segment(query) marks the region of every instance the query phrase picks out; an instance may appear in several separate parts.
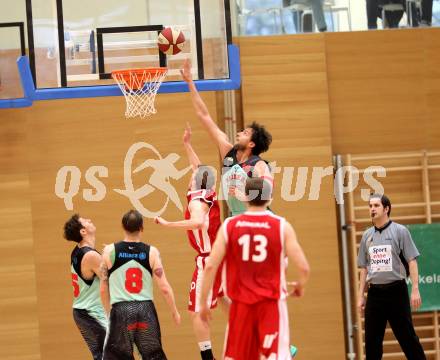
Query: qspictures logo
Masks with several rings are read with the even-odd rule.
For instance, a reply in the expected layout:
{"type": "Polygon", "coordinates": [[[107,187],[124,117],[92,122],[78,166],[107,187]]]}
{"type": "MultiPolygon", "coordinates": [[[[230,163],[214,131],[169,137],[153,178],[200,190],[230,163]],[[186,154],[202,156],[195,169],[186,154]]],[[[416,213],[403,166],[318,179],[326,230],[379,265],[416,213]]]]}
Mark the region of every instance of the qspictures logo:
{"type": "MultiPolygon", "coordinates": [[[[112,189],[117,193],[128,198],[133,206],[146,217],[153,218],[160,215],[164,212],[170,200],[181,212],[183,208],[177,192],[169,179],[180,180],[191,168],[190,166],[180,170],[176,168],[175,164],[180,158],[178,154],[172,153],[163,158],[155,147],[145,142],[139,142],[132,145],[127,151],[123,165],[124,169],[124,189],[112,189]],[[155,191],[159,191],[166,194],[166,200],[159,210],[155,211],[150,210],[143,204],[148,202],[142,201],[155,191]],[[147,168],[151,168],[152,172],[147,181],[144,185],[136,189],[134,188],[132,175],[140,172],[147,168]],[[142,149],[150,150],[156,157],[144,160],[140,165],[133,169],[133,162],[136,155],[142,149]]],[[[62,199],[67,210],[74,210],[73,198],[78,195],[81,181],[81,170],[75,166],[64,166],[57,171],[55,186],[55,195],[62,199]]],[[[105,197],[107,192],[107,188],[100,178],[106,178],[110,175],[107,167],[101,165],[88,168],[85,174],[85,180],[94,189],[88,188],[84,189],[82,193],[83,197],[86,201],[92,201],[97,202],[102,201],[105,197]]]]}
{"type": "MultiPolygon", "coordinates": [[[[163,157],[153,145],[143,142],[137,142],[130,146],[125,156],[123,164],[123,188],[114,188],[113,191],[127,198],[135,209],[148,218],[153,218],[162,214],[170,203],[183,212],[183,207],[173,182],[182,178],[191,170],[190,166],[179,169],[175,166],[181,156],[173,152],[163,157]],[[166,195],[163,204],[153,204],[156,210],[152,210],[146,205],[150,203],[149,196],[157,191],[166,195]],[[149,176],[145,176],[145,183],[136,189],[133,183],[133,175],[142,173],[148,168],[149,176]],[[143,160],[139,166],[133,168],[134,158],[143,160]],[[146,152],[154,155],[145,159],[146,152]]],[[[338,204],[344,204],[344,194],[354,191],[358,186],[361,172],[353,166],[346,166],[335,170],[333,166],[323,167],[297,167],[291,166],[279,167],[274,162],[269,164],[272,174],[275,179],[275,191],[280,191],[282,200],[289,202],[299,201],[306,196],[309,201],[317,201],[321,193],[321,185],[324,178],[331,176],[334,180],[333,194],[338,204]],[[351,177],[351,182],[343,183],[348,173],[351,177]],[[305,193],[309,184],[309,194],[305,193]]],[[[54,191],[56,196],[64,201],[65,209],[74,211],[74,198],[80,195],[81,182],[85,181],[87,185],[82,191],[82,196],[85,201],[100,202],[107,196],[107,188],[102,179],[110,177],[108,167],[101,165],[90,166],[85,172],[83,180],[81,169],[74,165],[67,165],[60,168],[56,174],[54,191]]],[[[235,176],[232,188],[226,175],[230,168],[226,166],[219,177],[215,168],[209,167],[215,183],[215,179],[220,179],[216,185],[219,200],[227,200],[228,196],[244,193],[244,178],[239,182],[235,176]]],[[[361,188],[361,196],[367,202],[371,192],[379,193],[385,193],[382,185],[375,177],[382,178],[386,176],[386,168],[379,166],[372,166],[362,171],[363,178],[368,188],[361,188]]]]}

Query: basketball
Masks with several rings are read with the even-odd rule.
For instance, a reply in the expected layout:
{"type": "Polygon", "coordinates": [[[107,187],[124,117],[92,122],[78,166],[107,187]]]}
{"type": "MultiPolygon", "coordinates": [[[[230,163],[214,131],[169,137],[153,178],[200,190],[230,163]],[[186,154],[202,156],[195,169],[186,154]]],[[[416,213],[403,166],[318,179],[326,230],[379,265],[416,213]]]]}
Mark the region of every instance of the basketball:
{"type": "Polygon", "coordinates": [[[182,51],[185,41],[185,37],[182,31],[173,29],[169,26],[161,31],[158,37],[158,46],[160,50],[164,53],[168,55],[175,55],[182,51]]]}

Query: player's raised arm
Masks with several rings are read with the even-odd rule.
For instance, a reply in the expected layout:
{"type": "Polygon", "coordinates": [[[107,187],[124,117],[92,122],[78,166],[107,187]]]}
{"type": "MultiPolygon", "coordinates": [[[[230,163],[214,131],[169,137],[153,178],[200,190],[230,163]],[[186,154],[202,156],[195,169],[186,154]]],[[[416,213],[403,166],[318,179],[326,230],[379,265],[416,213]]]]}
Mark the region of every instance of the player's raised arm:
{"type": "Polygon", "coordinates": [[[108,318],[110,313],[111,308],[110,299],[110,294],[108,276],[108,269],[112,266],[109,254],[115,246],[113,245],[107,245],[104,249],[100,264],[99,265],[100,288],[100,292],[101,300],[102,304],[108,318]]]}
{"type": "Polygon", "coordinates": [[[189,60],[186,60],[184,64],[183,68],[180,72],[184,81],[188,83],[189,88],[191,96],[192,103],[195,110],[196,114],[214,142],[216,143],[222,158],[230,151],[233,146],[228,139],[227,135],[221,130],[212,118],[192,79],[191,68],[191,64],[189,60]]]}
{"type": "Polygon", "coordinates": [[[201,162],[197,154],[193,148],[191,144],[191,138],[192,134],[190,126],[188,122],[187,125],[184,131],[183,138],[183,143],[188,159],[193,171],[196,171],[197,169],[201,164],[201,162]]]}
{"type": "Polygon", "coordinates": [[[168,227],[180,228],[184,230],[188,230],[201,229],[203,226],[205,217],[209,210],[208,204],[201,201],[195,200],[190,202],[188,206],[188,211],[189,209],[191,215],[190,219],[178,221],[171,222],[164,219],[160,217],[155,217],[155,223],[168,227]]]}
{"type": "Polygon", "coordinates": [[[174,322],[179,325],[181,321],[181,318],[175,303],[174,293],[166,277],[160,257],[159,252],[155,247],[151,246],[150,249],[150,265],[153,272],[153,278],[158,286],[169,307],[171,311],[174,322]]]}
{"type": "Polygon", "coordinates": [[[285,246],[286,254],[296,267],[298,270],[299,278],[294,285],[294,289],[291,295],[301,297],[304,292],[304,286],[307,281],[309,277],[310,271],[310,267],[307,260],[305,255],[300,245],[297,240],[295,232],[291,224],[286,221],[285,224],[284,230],[285,246]]]}

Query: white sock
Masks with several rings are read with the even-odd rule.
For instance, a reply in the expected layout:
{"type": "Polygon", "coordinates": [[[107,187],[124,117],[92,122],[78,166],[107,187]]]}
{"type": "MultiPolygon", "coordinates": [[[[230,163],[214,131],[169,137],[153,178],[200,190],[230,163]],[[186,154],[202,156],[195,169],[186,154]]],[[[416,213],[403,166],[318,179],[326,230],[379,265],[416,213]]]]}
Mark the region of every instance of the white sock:
{"type": "Polygon", "coordinates": [[[211,343],[211,341],[202,341],[204,342],[199,342],[198,344],[201,352],[202,351],[208,350],[212,348],[211,343]]]}

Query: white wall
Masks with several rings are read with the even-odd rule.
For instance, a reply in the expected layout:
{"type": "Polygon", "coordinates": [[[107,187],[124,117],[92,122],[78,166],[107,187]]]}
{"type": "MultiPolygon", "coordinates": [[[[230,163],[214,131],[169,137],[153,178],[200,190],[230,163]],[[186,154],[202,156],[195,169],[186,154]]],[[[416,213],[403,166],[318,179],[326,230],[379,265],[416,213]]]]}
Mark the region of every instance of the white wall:
{"type": "Polygon", "coordinates": [[[366,30],[367,28],[366,4],[366,0],[350,0],[351,17],[352,25],[352,31],[366,30]]]}
{"type": "MultiPolygon", "coordinates": [[[[0,12],[0,23],[13,22],[24,22],[25,28],[25,37],[26,35],[26,18],[25,1],[16,1],[12,2],[7,0],[0,0],[0,9],[3,9],[0,12]]],[[[15,49],[20,49],[20,41],[19,30],[18,26],[13,28],[0,28],[0,50],[15,49]]]]}
{"type": "Polygon", "coordinates": [[[0,0],[0,4],[2,11],[0,11],[0,23],[9,22],[14,22],[21,21],[26,22],[26,18],[25,1],[20,0],[16,0],[12,2],[9,0],[0,0]]]}

